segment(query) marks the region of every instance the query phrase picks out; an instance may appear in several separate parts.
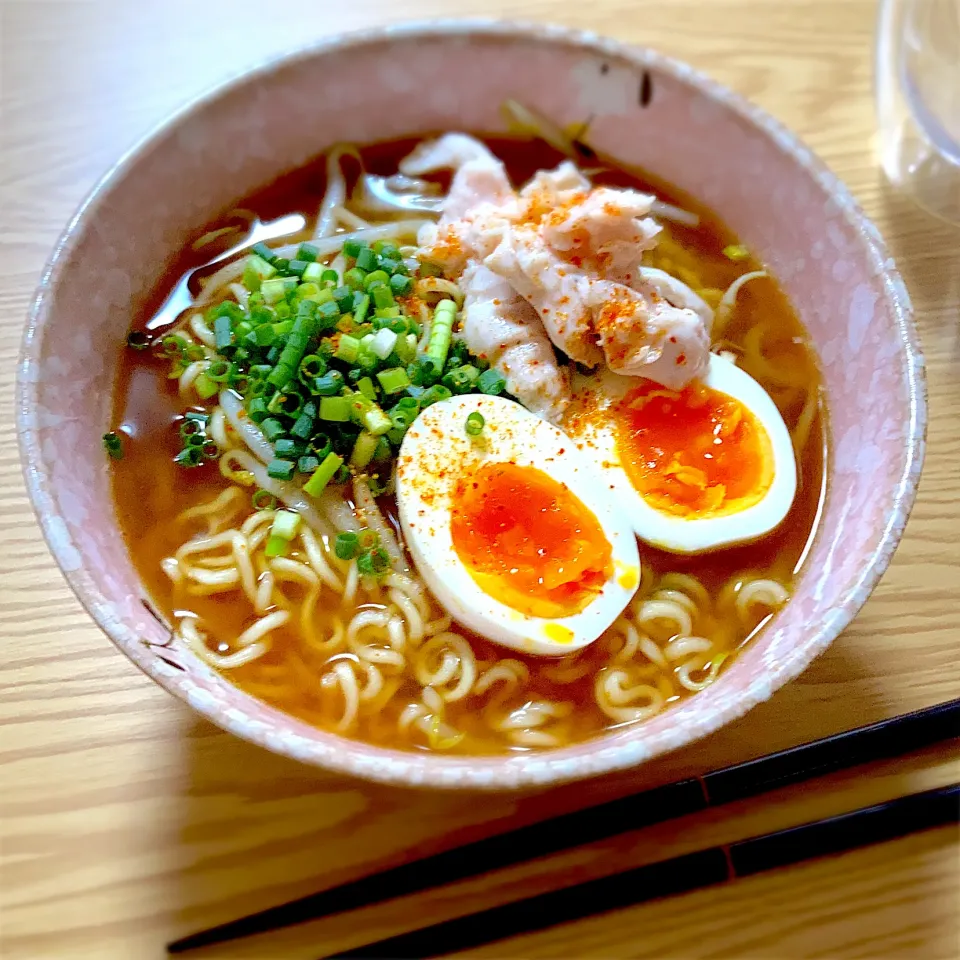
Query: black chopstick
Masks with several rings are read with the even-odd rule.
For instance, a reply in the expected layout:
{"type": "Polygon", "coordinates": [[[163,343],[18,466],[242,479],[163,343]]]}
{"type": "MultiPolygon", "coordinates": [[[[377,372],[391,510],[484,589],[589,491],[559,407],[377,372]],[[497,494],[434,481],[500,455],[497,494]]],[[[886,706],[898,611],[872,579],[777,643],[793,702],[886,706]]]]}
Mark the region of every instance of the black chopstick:
{"type": "Polygon", "coordinates": [[[441,956],[643,902],[704,887],[826,855],[842,852],[950,823],[960,822],[960,784],[955,784],[753,838],[666,860],[507,904],[331,955],[339,960],[354,958],[400,960],[441,956]]]}
{"type": "Polygon", "coordinates": [[[697,777],[645,791],[477,841],[368,876],[192,934],[168,944],[167,951],[171,954],[320,918],[436,887],[699,811],[837,770],[913,751],[960,734],[960,698],[945,703],[858,728],[697,777]]]}

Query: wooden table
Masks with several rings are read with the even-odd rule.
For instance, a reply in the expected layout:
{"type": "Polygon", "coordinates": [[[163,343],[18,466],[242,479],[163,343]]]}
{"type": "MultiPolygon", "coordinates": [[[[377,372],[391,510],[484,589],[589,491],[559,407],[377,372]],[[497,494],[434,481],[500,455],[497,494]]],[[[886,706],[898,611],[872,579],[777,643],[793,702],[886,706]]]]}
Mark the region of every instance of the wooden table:
{"type": "MultiPolygon", "coordinates": [[[[960,376],[960,235],[935,224],[886,189],[874,160],[870,62],[875,12],[873,0],[461,0],[454,12],[448,0],[369,0],[356,4],[141,0],[137,3],[0,1],[2,91],[0,227],[0,759],[0,954],[5,960],[158,958],[167,939],[404,859],[655,782],[695,773],[960,695],[960,376]],[[14,374],[22,323],[42,265],[63,225],[96,178],[124,149],[190,96],[268,55],[329,32],[406,17],[448,15],[452,12],[549,19],[661,48],[696,65],[761,104],[792,127],[844,178],[886,235],[914,298],[927,357],[931,416],[927,464],[917,507],[891,569],[856,623],[804,675],[738,724],[641,772],[538,795],[477,798],[400,791],[327,776],[242,743],[198,718],[136,671],[94,626],[63,583],[41,540],[23,489],[12,422],[14,374]]],[[[864,850],[620,912],[472,952],[484,957],[960,957],[960,863],[955,831],[945,828],[864,850]]],[[[202,954],[210,957],[306,958],[426,922],[612,870],[960,780],[960,750],[954,745],[660,826],[506,873],[202,954]]]]}

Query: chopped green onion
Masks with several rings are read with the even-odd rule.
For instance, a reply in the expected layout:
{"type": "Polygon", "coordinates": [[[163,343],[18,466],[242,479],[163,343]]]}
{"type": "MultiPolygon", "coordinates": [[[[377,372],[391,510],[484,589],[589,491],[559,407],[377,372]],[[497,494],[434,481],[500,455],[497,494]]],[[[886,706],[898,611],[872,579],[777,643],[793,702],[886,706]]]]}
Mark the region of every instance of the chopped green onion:
{"type": "Polygon", "coordinates": [[[319,321],[321,330],[326,331],[335,329],[340,317],[340,308],[332,298],[319,304],[317,311],[317,317],[319,321]]]}
{"type": "Polygon", "coordinates": [[[308,296],[313,296],[321,292],[317,285],[316,290],[312,290],[305,292],[303,288],[308,285],[316,286],[318,282],[322,281],[324,269],[321,264],[314,262],[310,262],[304,271],[301,278],[303,282],[298,292],[301,297],[308,296]]]}
{"type": "Polygon", "coordinates": [[[300,380],[305,384],[323,375],[327,372],[327,364],[322,358],[315,354],[311,354],[304,357],[300,362],[298,374],[300,380]]]}
{"type": "Polygon", "coordinates": [[[332,299],[332,291],[326,287],[321,288],[314,282],[302,285],[298,293],[301,299],[309,299],[318,304],[318,306],[331,301],[332,299]]]}
{"type": "Polygon", "coordinates": [[[405,276],[395,272],[390,279],[390,288],[393,294],[400,296],[408,295],[411,291],[413,286],[413,281],[409,276],[405,276]]]}
{"type": "Polygon", "coordinates": [[[434,383],[438,377],[438,371],[437,366],[431,358],[425,356],[421,356],[412,361],[408,366],[407,370],[411,383],[417,386],[428,386],[434,383]]]}
{"type": "Polygon", "coordinates": [[[372,459],[378,444],[379,438],[366,431],[362,431],[358,436],[353,449],[351,457],[350,464],[355,470],[361,470],[367,466],[372,459]]]}
{"type": "Polygon", "coordinates": [[[393,394],[398,393],[410,386],[410,381],[406,370],[400,367],[396,367],[378,372],[376,376],[384,392],[388,394],[393,394]]]}
{"type": "Polygon", "coordinates": [[[319,309],[310,301],[304,301],[300,306],[301,311],[308,307],[308,312],[300,312],[278,360],[277,365],[267,379],[270,384],[282,389],[293,378],[306,351],[308,345],[316,331],[316,323],[311,314],[319,309]]]}
{"type": "Polygon", "coordinates": [[[353,312],[354,322],[359,325],[365,321],[371,302],[369,295],[365,294],[359,294],[354,296],[353,312]]]}
{"type": "Polygon", "coordinates": [[[305,454],[298,459],[297,466],[298,473],[305,474],[311,474],[320,466],[320,460],[315,456],[311,454],[305,454]]]}
{"type": "Polygon", "coordinates": [[[232,325],[231,320],[229,316],[223,315],[216,318],[214,325],[215,348],[217,352],[222,353],[226,352],[234,344],[232,325]]]}
{"type": "Polygon", "coordinates": [[[289,510],[278,510],[274,515],[265,552],[268,557],[281,557],[285,555],[290,546],[290,542],[296,536],[300,526],[300,514],[289,510]]]}
{"type": "Polygon", "coordinates": [[[174,462],[181,466],[191,468],[200,466],[203,461],[203,452],[199,447],[191,446],[183,449],[174,457],[174,462]]]}
{"type": "Polygon", "coordinates": [[[382,328],[375,334],[370,342],[369,348],[379,359],[384,360],[388,357],[393,350],[397,340],[397,334],[387,328],[382,328]]]}
{"type": "Polygon", "coordinates": [[[288,269],[292,275],[302,278],[305,271],[309,265],[309,262],[304,260],[295,259],[290,261],[288,269]]]}
{"type": "Polygon", "coordinates": [[[122,459],[124,454],[121,437],[119,433],[112,431],[103,435],[102,439],[104,448],[112,460],[118,460],[122,459]]]}
{"type": "Polygon", "coordinates": [[[324,396],[321,400],[319,411],[320,419],[335,422],[348,422],[350,419],[350,402],[348,398],[337,396],[324,396]]]}
{"type": "Polygon", "coordinates": [[[174,334],[170,334],[163,337],[160,343],[162,353],[169,358],[182,357],[188,344],[182,337],[174,334]]]}
{"type": "Polygon", "coordinates": [[[331,370],[322,376],[315,379],[311,390],[322,397],[331,397],[338,394],[345,384],[343,376],[339,371],[331,370]]]}
{"type": "Polygon", "coordinates": [[[310,442],[310,448],[316,457],[322,461],[333,449],[330,439],[324,433],[316,433],[310,442]]]}
{"type": "Polygon", "coordinates": [[[477,388],[484,394],[493,395],[499,395],[506,389],[506,380],[500,373],[492,368],[481,373],[476,383],[477,388]]]}
{"type": "Polygon", "coordinates": [[[268,418],[261,421],[260,426],[268,441],[274,442],[280,437],[286,434],[286,427],[278,420],[274,418],[268,418]]]}
{"type": "Polygon", "coordinates": [[[452,370],[443,377],[443,383],[455,393],[465,393],[471,391],[479,378],[480,373],[478,369],[471,364],[465,364],[452,370]]]}
{"type": "Polygon", "coordinates": [[[424,409],[434,403],[448,399],[452,396],[452,392],[447,388],[440,384],[436,384],[423,392],[419,400],[421,409],[424,409]]]}
{"type": "Polygon", "coordinates": [[[303,413],[296,421],[290,432],[292,436],[304,442],[308,441],[313,432],[315,417],[303,413]]]}
{"type": "Polygon", "coordinates": [[[186,442],[190,436],[205,433],[205,425],[198,422],[191,418],[185,418],[181,424],[179,430],[181,441],[186,442]]]}
{"type": "Polygon", "coordinates": [[[305,442],[291,437],[280,437],[274,445],[275,452],[278,458],[285,459],[296,459],[305,454],[306,450],[305,442]]]}
{"type": "Polygon", "coordinates": [[[345,271],[343,278],[344,284],[356,291],[363,290],[365,274],[358,268],[355,267],[345,271]]]}
{"type": "Polygon", "coordinates": [[[738,262],[748,259],[750,255],[748,248],[743,245],[728,245],[722,251],[724,256],[728,259],[734,262],[738,262]]]}
{"type": "Polygon", "coordinates": [[[362,241],[354,239],[348,239],[343,246],[343,252],[345,256],[356,259],[362,250],[366,248],[366,244],[362,241]]]}
{"type": "Polygon", "coordinates": [[[329,268],[324,270],[320,281],[326,286],[331,288],[339,286],[339,276],[336,270],[330,269],[329,268]]]}
{"type": "Polygon", "coordinates": [[[277,498],[268,490],[258,490],[251,498],[254,510],[272,510],[277,504],[277,498]]]}
{"type": "Polygon", "coordinates": [[[262,397],[256,397],[247,404],[247,412],[250,418],[254,423],[261,424],[267,419],[268,415],[267,401],[262,397]]]}
{"type": "Polygon", "coordinates": [[[276,394],[268,404],[268,409],[272,413],[285,415],[295,420],[299,418],[306,400],[294,384],[290,383],[283,391],[276,394]]]}
{"type": "Polygon", "coordinates": [[[392,290],[389,286],[383,285],[372,288],[372,295],[374,304],[378,310],[385,310],[395,306],[395,302],[392,290]]]}
{"type": "Polygon", "coordinates": [[[265,303],[273,305],[278,303],[285,298],[286,290],[283,278],[272,278],[261,283],[261,292],[264,298],[265,303]]]}
{"type": "MultiPolygon", "coordinates": [[[[376,270],[378,266],[377,256],[373,251],[368,248],[364,248],[357,251],[355,255],[356,263],[356,267],[369,273],[376,270]]],[[[344,247],[345,253],[349,242],[344,247]]]]}
{"type": "Polygon", "coordinates": [[[313,497],[319,496],[343,464],[343,458],[336,454],[330,452],[304,486],[303,489],[306,494],[313,497]]]}
{"type": "Polygon", "coordinates": [[[273,509],[277,503],[276,497],[268,491],[263,489],[259,489],[252,495],[252,504],[255,510],[273,509]]]}
{"type": "Polygon", "coordinates": [[[395,345],[394,350],[402,363],[409,363],[415,360],[417,344],[417,337],[411,333],[399,337],[395,345]]]}
{"type": "MultiPolygon", "coordinates": [[[[247,269],[251,270],[261,281],[266,281],[276,276],[277,270],[273,264],[272,259],[257,252],[257,247],[253,247],[255,252],[248,257],[245,265],[247,269]]],[[[269,253],[268,248],[262,247],[264,252],[269,253]]]]}
{"type": "Polygon", "coordinates": [[[427,349],[427,356],[434,361],[441,370],[445,364],[452,337],[452,328],[456,312],[455,306],[452,300],[443,300],[436,306],[427,349]]]}
{"type": "Polygon", "coordinates": [[[389,555],[381,548],[374,548],[360,554],[357,558],[357,569],[360,574],[378,576],[386,572],[390,567],[390,562],[389,555]]]}
{"type": "Polygon", "coordinates": [[[212,362],[205,372],[205,375],[212,381],[216,383],[225,383],[231,374],[231,365],[229,361],[221,360],[212,362]]]}
{"type": "Polygon", "coordinates": [[[355,557],[359,549],[359,544],[357,534],[352,532],[342,532],[337,534],[334,545],[334,551],[336,556],[342,560],[350,560],[355,557]]]}
{"type": "Polygon", "coordinates": [[[288,541],[292,540],[296,535],[301,522],[301,516],[293,511],[285,510],[278,510],[274,518],[271,528],[271,535],[279,536],[288,541]]]}
{"type": "Polygon", "coordinates": [[[241,283],[251,294],[258,293],[261,287],[261,278],[255,267],[250,263],[250,259],[247,260],[241,278],[241,283]]]}
{"type": "Polygon", "coordinates": [[[355,363],[359,354],[360,340],[346,334],[342,334],[339,340],[335,354],[335,357],[348,363],[355,363]]]}
{"type": "Polygon", "coordinates": [[[388,432],[393,425],[391,420],[378,405],[362,394],[358,392],[347,398],[353,418],[375,436],[379,436],[388,432]]]}
{"type": "Polygon", "coordinates": [[[387,272],[379,269],[376,269],[365,277],[364,284],[365,289],[369,291],[378,284],[388,285],[391,277],[387,272]]]}
{"type": "Polygon", "coordinates": [[[371,549],[375,547],[379,544],[379,533],[368,528],[365,528],[358,532],[358,541],[361,548],[365,550],[371,549]]]}
{"type": "Polygon", "coordinates": [[[470,413],[466,419],[465,427],[465,431],[469,436],[474,437],[479,436],[483,431],[485,424],[485,418],[478,412],[475,411],[470,413]]]}
{"type": "Polygon", "coordinates": [[[204,371],[199,374],[194,381],[193,385],[199,397],[205,400],[211,398],[219,392],[219,386],[204,371]]]}
{"type": "Polygon", "coordinates": [[[300,244],[296,256],[298,260],[310,262],[316,261],[319,251],[317,247],[309,243],[304,242],[300,244]]]}
{"type": "Polygon", "coordinates": [[[333,290],[333,298],[339,308],[340,313],[349,313],[353,308],[354,289],[348,286],[341,286],[333,290]]]}
{"type": "Polygon", "coordinates": [[[365,376],[356,381],[356,388],[368,399],[372,401],[376,401],[377,395],[375,386],[370,378],[365,376]]]}
{"type": "Polygon", "coordinates": [[[251,247],[252,254],[257,256],[269,263],[273,262],[275,258],[275,253],[264,242],[258,242],[251,247]]]}
{"type": "Polygon", "coordinates": [[[295,470],[295,463],[289,460],[279,458],[271,461],[267,467],[267,473],[270,478],[286,481],[292,480],[295,470]]]}
{"type": "Polygon", "coordinates": [[[388,435],[385,434],[380,436],[373,458],[374,462],[382,462],[390,459],[392,452],[390,444],[388,440],[388,435]]]}

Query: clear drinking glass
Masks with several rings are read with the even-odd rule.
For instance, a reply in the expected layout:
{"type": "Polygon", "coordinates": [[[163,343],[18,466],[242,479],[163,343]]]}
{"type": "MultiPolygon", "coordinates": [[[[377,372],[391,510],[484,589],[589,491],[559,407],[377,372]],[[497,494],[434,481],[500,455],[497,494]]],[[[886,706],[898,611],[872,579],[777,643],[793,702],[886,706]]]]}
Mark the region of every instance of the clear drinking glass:
{"type": "Polygon", "coordinates": [[[960,225],[960,0],[880,0],[875,69],[875,90],[879,129],[879,147],[882,166],[891,183],[912,197],[919,205],[944,220],[960,225]]]}

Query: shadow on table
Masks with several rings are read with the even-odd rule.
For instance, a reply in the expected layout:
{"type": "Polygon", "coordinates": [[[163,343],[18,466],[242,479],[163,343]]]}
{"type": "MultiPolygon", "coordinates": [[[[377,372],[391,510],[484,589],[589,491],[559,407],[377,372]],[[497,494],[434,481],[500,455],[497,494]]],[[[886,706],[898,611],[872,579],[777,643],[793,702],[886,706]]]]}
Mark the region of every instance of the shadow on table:
{"type": "MultiPolygon", "coordinates": [[[[886,716],[884,701],[868,663],[841,639],[799,679],[741,720],[698,744],[636,770],[538,793],[486,795],[416,791],[375,785],[330,774],[269,753],[186,713],[184,719],[189,768],[181,801],[179,838],[186,865],[179,876],[179,929],[187,933],[337,884],[347,879],[539,819],[768,753],[886,716]],[[853,684],[861,686],[852,702],[869,705],[869,715],[851,716],[846,704],[853,684]]],[[[579,851],[550,864],[550,876],[537,879],[538,865],[498,891],[498,901],[536,893],[527,883],[553,887],[659,857],[641,843],[619,842],[607,850],[579,851]]],[[[408,904],[399,904],[327,919],[317,925],[317,952],[377,938],[410,926],[408,904]]],[[[441,891],[416,903],[431,921],[464,911],[462,896],[455,907],[441,891]]],[[[286,939],[296,940],[303,957],[303,931],[271,941],[271,951],[286,939]]],[[[228,954],[232,957],[255,956],[254,946],[239,945],[228,954]]]]}

